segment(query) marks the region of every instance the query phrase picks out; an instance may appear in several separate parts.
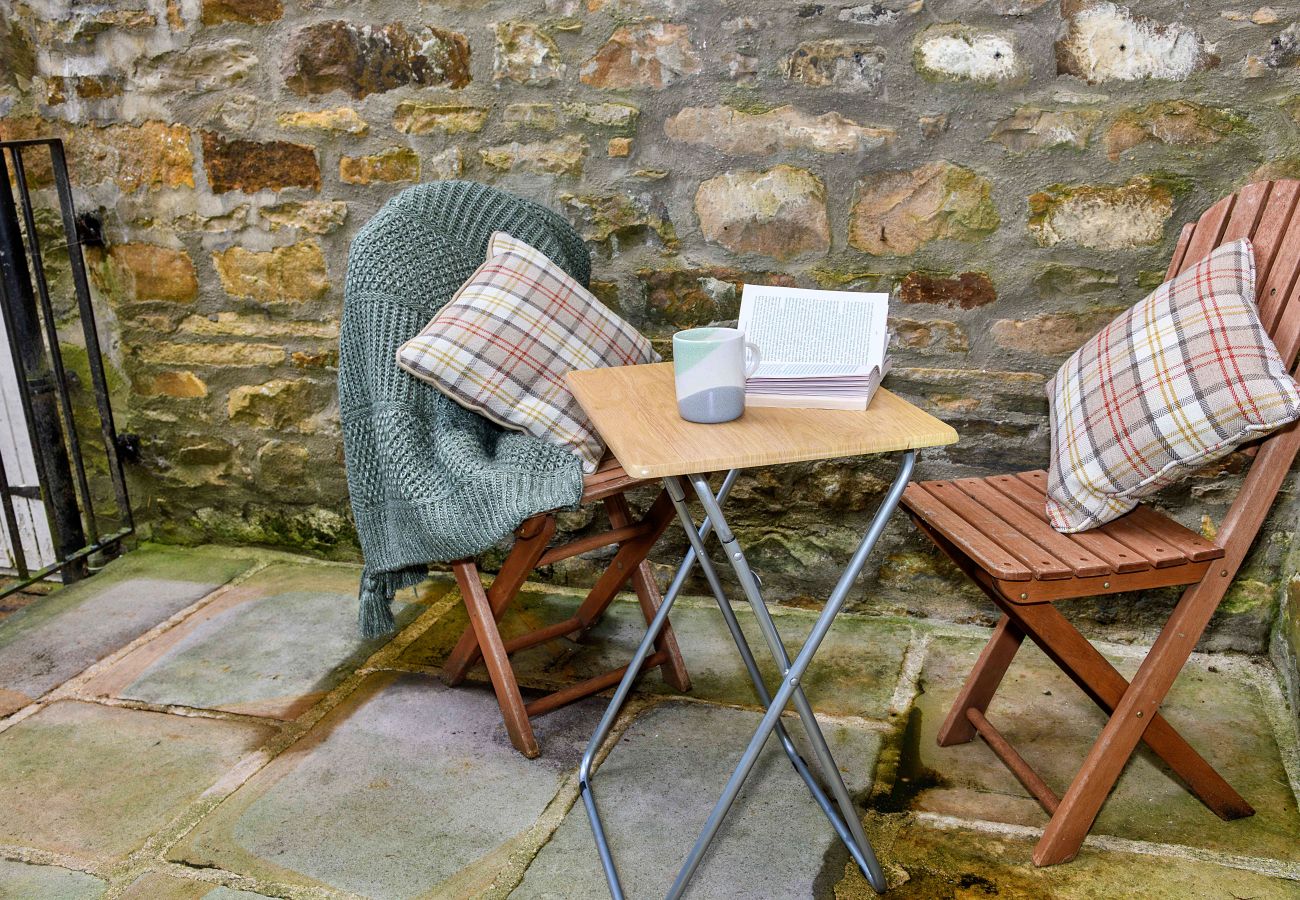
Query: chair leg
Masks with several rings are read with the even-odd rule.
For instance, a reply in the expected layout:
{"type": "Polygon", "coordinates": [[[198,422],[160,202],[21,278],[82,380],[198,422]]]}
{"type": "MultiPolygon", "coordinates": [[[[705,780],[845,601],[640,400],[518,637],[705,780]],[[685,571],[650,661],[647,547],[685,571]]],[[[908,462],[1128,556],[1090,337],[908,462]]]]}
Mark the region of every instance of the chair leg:
{"type": "MultiPolygon", "coordinates": [[[[487,594],[494,623],[499,620],[545,551],[556,529],[554,515],[542,514],[526,520],[516,531],[516,541],[487,594]]],[[[443,666],[443,681],[450,686],[456,686],[463,682],[469,671],[480,657],[480,645],[476,637],[475,629],[471,626],[466,629],[443,666]]],[[[462,586],[462,597],[468,598],[462,586]]]]}
{"type": "MultiPolygon", "coordinates": [[[[1023,628],[1055,663],[1103,710],[1113,715],[1130,689],[1129,684],[1101,653],[1049,603],[1018,607],[1015,611],[1023,628]]],[[[1254,810],[1196,750],[1191,747],[1163,716],[1153,710],[1141,716],[1148,723],[1141,737],[1207,807],[1225,821],[1253,815],[1254,810]]],[[[1147,658],[1156,652],[1154,646],[1147,658]]]]}
{"type": "Polygon", "coordinates": [[[1138,744],[1156,719],[1158,709],[1186,662],[1209,621],[1223,593],[1223,586],[1210,578],[1187,589],[1124,693],[1048,824],[1033,854],[1035,865],[1046,866],[1073,859],[1106,799],[1138,744]]]}
{"type": "Polygon", "coordinates": [[[582,628],[576,632],[579,636],[595,624],[618,592],[626,585],[664,531],[675,517],[671,499],[662,491],[643,519],[656,523],[656,527],[646,533],[620,544],[612,560],[580,605],[574,616],[582,622],[582,628]]]}
{"type": "MultiPolygon", "coordinates": [[[[661,676],[668,685],[680,692],[689,692],[691,683],[670,621],[665,623],[655,642],[656,650],[667,655],[665,662],[660,666],[661,676]]],[[[647,626],[652,622],[662,603],[662,597],[648,562],[643,560],[636,568],[631,578],[647,626]]],[[[606,499],[605,504],[611,526],[615,528],[623,527],[631,523],[632,519],[625,495],[619,494],[606,499]]]]}
{"type": "Polygon", "coordinates": [[[981,714],[985,712],[1023,640],[1025,634],[1007,615],[1003,615],[954,702],[938,733],[937,742],[939,746],[949,746],[969,742],[976,736],[976,730],[967,714],[967,709],[975,709],[981,714]]]}
{"type": "Polygon", "coordinates": [[[492,607],[482,585],[476,565],[471,562],[459,562],[452,565],[475,634],[501,710],[508,735],[515,748],[528,759],[537,757],[540,751],[531,726],[520,691],[498,630],[492,607]]]}

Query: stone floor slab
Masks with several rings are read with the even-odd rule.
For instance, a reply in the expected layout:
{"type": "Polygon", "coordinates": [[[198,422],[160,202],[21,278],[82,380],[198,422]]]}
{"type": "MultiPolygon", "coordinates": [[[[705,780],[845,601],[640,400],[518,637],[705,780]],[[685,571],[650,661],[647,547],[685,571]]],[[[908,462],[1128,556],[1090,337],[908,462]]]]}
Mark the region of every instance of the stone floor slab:
{"type": "Polygon", "coordinates": [[[129,552],[92,577],[51,594],[0,621],[0,715],[8,715],[133,640],[145,631],[195,602],[251,567],[252,559],[230,548],[164,548],[148,546],[129,552]]]}
{"type": "MultiPolygon", "coordinates": [[[[901,823],[881,823],[875,816],[866,822],[891,882],[887,900],[970,900],[983,897],[1004,900],[1110,900],[1114,898],[1140,898],[1144,900],[1246,900],[1294,900],[1300,896],[1300,883],[1194,860],[1096,850],[1087,846],[1071,863],[1039,869],[1031,864],[1032,840],[956,829],[942,829],[912,820],[901,823]]],[[[879,900],[879,896],[852,866],[834,891],[834,900],[879,900]]]]}
{"type": "Polygon", "coordinates": [[[573,771],[600,711],[599,705],[588,700],[539,719],[535,724],[543,756],[527,761],[509,744],[493,694],[477,686],[449,689],[432,677],[374,674],[302,739],[231,796],[171,852],[172,859],[194,865],[206,865],[287,884],[329,887],[374,897],[471,896],[484,886],[475,880],[482,871],[490,879],[556,793],[566,773],[573,771]]]}
{"type": "Polygon", "coordinates": [[[119,900],[261,900],[265,895],[253,892],[235,889],[200,881],[178,878],[156,872],[141,875],[119,896],[119,900]]]}
{"type": "MultiPolygon", "coordinates": [[[[295,718],[333,688],[389,638],[362,640],[356,624],[356,595],[360,569],[277,563],[264,569],[154,640],[136,650],[92,682],[87,690],[98,695],[288,719],[295,718]]],[[[404,591],[393,607],[399,627],[413,619],[422,606],[407,600],[413,593],[404,591]]],[[[426,589],[421,595],[426,602],[437,594],[426,589]]]]}
{"type": "Polygon", "coordinates": [[[166,823],[272,733],[267,727],[247,723],[178,716],[72,701],[59,701],[0,733],[0,835],[0,843],[32,847],[96,861],[120,858],[137,848],[148,835],[166,823]]]}
{"type": "MultiPolygon", "coordinates": [[[[597,772],[594,783],[623,884],[630,897],[664,896],[759,721],[759,713],[670,700],[637,717],[597,772]]],[[[767,746],[691,884],[687,897],[699,898],[826,896],[841,876],[848,855],[773,738],[767,746]]],[[[529,868],[511,900],[574,900],[609,896],[583,805],[578,802],[529,868]]],[[[831,726],[823,729],[852,793],[859,795],[867,789],[879,746],[878,734],[858,728],[831,726]]],[[[791,725],[792,734],[802,737],[798,725],[791,725]]]]}
{"type": "Polygon", "coordinates": [[[0,898],[39,898],[43,900],[90,900],[104,896],[108,887],[107,883],[86,873],[50,866],[42,866],[7,860],[0,860],[0,898]]]}
{"type": "MultiPolygon", "coordinates": [[[[1290,861],[1300,859],[1300,814],[1264,705],[1272,701],[1253,684],[1193,660],[1179,677],[1161,712],[1256,809],[1256,816],[1231,822],[1220,821],[1178,783],[1153,753],[1143,747],[1129,765],[1096,821],[1093,833],[1290,861]]],[[[921,676],[921,688],[903,744],[899,783],[887,805],[948,814],[964,818],[1037,826],[1045,824],[1046,816],[982,741],[941,749],[935,742],[938,727],[977,655],[980,643],[964,639],[937,638],[931,643],[921,676]]],[[[1034,646],[1027,644],[1017,657],[987,715],[1058,794],[1062,794],[1105,722],[1105,716],[1034,646]]],[[[1111,659],[1125,677],[1132,677],[1136,661],[1111,659]]]]}
{"type": "MultiPolygon", "coordinates": [[[[886,717],[911,635],[910,627],[880,619],[841,616],[834,624],[803,682],[817,712],[834,716],[886,717]]],[[[554,689],[626,664],[645,632],[645,622],[635,602],[612,604],[603,621],[578,642],[561,639],[512,657],[520,682],[541,689],[554,689]]],[[[676,606],[671,619],[693,684],[691,697],[736,705],[756,705],[756,697],[735,646],[715,605],[693,604],[676,606]]],[[[506,639],[571,616],[582,599],[575,595],[534,592],[523,594],[502,620],[501,630],[506,639]]],[[[440,666],[469,622],[462,603],[456,605],[405,651],[403,662],[440,666]]],[[[804,610],[779,610],[775,621],[789,651],[793,654],[808,635],[816,616],[804,610]]],[[[776,669],[747,603],[736,604],[738,618],[770,685],[778,681],[776,669]]],[[[640,690],[652,693],[675,693],[655,672],[642,679],[640,690]]],[[[486,673],[480,664],[471,677],[486,682],[486,673]]]]}

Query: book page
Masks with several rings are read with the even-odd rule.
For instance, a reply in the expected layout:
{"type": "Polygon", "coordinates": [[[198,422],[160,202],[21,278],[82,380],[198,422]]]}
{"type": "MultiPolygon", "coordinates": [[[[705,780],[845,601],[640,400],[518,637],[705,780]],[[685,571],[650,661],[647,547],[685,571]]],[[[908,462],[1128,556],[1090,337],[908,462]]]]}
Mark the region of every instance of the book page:
{"type": "Polygon", "coordinates": [[[738,328],[761,349],[762,362],[754,378],[818,378],[867,374],[874,368],[883,367],[887,340],[888,294],[813,290],[745,284],[743,288],[738,328]]]}

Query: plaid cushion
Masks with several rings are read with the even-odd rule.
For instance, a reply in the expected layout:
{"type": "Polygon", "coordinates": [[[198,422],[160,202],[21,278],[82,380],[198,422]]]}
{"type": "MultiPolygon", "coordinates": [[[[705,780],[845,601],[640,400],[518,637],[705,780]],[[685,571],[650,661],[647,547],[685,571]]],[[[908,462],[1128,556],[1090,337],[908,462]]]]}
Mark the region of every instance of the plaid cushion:
{"type": "Polygon", "coordinates": [[[489,257],[420,333],[398,348],[396,364],[461,404],[504,426],[569,448],[582,459],[584,472],[593,473],[605,449],[602,441],[564,382],[564,376],[572,370],[654,362],[661,359],[645,338],[536,249],[500,231],[489,242],[489,257]]]}
{"type": "Polygon", "coordinates": [[[1178,277],[1161,286],[1078,349],[1047,386],[1051,409],[1051,450],[1047,513],[1055,529],[1065,532],[1082,531],[1115,519],[1137,506],[1139,500],[1227,453],[1237,446],[1300,418],[1300,390],[1259,320],[1255,302],[1254,256],[1250,241],[1242,239],[1223,245],[1178,277]]]}

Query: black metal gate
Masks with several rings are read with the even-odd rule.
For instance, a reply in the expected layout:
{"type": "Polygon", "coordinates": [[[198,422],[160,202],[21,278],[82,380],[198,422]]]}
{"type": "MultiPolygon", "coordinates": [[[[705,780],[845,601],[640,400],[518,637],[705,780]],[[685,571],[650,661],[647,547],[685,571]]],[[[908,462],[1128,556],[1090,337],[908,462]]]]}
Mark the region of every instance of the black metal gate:
{"type": "Polygon", "coordinates": [[[0,587],[0,598],[58,572],[66,584],[86,576],[89,560],[94,554],[114,555],[134,528],[111,407],[63,144],[58,138],[0,142],[0,306],[19,399],[39,484],[16,483],[0,455],[0,502],[16,577],[0,587]],[[53,560],[34,565],[28,559],[14,501],[40,501],[53,545],[53,560]],[[68,369],[59,327],[83,340],[93,403],[77,403],[87,398],[84,378],[68,369]],[[50,259],[66,248],[68,260],[52,270],[50,259]],[[57,242],[42,248],[41,222],[46,223],[45,238],[55,235],[57,242]],[[71,286],[52,290],[51,281],[65,281],[71,286]],[[88,452],[95,464],[88,475],[88,452]]]}

